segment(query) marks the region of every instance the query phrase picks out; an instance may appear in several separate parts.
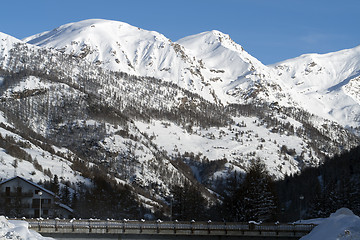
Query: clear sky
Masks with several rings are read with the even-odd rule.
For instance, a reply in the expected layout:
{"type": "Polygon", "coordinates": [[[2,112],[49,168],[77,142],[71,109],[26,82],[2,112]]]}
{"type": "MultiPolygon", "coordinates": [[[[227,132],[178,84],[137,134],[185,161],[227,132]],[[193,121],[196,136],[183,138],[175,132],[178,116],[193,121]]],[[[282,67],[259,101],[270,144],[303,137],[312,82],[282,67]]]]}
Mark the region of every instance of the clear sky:
{"type": "Polygon", "coordinates": [[[99,18],[126,22],[134,26],[159,32],[174,41],[186,36],[210,30],[218,30],[229,35],[234,41],[243,46],[245,50],[265,64],[269,64],[298,56],[305,53],[325,53],[354,47],[360,44],[360,0],[202,0],[53,0],[8,0],[1,1],[0,22],[0,31],[20,39],[38,33],[52,29],[64,24],[92,18],[99,18]]]}

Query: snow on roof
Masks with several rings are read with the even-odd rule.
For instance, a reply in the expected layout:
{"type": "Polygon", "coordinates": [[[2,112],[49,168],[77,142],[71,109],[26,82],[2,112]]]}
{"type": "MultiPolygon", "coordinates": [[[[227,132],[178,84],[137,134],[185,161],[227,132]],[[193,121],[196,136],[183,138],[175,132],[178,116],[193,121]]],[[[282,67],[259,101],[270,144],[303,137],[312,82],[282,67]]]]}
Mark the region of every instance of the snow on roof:
{"type": "Polygon", "coordinates": [[[74,210],[68,206],[61,203],[59,203],[59,207],[60,207],[72,213],[74,212],[74,210]]]}
{"type": "Polygon", "coordinates": [[[37,188],[38,188],[42,191],[47,193],[55,197],[56,197],[56,194],[51,191],[50,191],[35,183],[29,180],[23,178],[19,176],[14,176],[16,177],[13,177],[9,179],[3,180],[5,181],[0,182],[0,186],[1,185],[5,183],[9,182],[17,178],[30,184],[37,188]]]}

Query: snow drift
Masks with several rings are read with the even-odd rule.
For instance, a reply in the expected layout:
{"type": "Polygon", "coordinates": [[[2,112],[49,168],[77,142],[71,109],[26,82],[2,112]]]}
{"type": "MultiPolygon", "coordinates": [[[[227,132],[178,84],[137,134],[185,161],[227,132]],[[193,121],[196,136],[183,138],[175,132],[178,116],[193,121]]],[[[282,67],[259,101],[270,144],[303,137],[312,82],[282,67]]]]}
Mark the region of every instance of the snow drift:
{"type": "Polygon", "coordinates": [[[6,239],[27,240],[50,240],[53,238],[43,237],[41,235],[34,231],[28,229],[28,223],[24,221],[8,221],[4,216],[0,216],[0,238],[1,240],[6,239]]]}
{"type": "Polygon", "coordinates": [[[360,217],[355,215],[352,211],[346,208],[341,208],[334,213],[329,216],[331,217],[324,219],[315,219],[307,220],[306,223],[314,223],[319,225],[312,230],[309,234],[301,238],[301,240],[335,240],[356,239],[360,239],[360,217]]]}

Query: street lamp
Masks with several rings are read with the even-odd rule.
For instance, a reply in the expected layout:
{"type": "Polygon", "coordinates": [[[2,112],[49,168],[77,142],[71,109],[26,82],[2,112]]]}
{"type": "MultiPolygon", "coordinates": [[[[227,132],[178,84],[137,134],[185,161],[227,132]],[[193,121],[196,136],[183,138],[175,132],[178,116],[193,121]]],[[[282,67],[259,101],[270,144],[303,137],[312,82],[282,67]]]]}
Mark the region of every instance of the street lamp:
{"type": "Polygon", "coordinates": [[[170,203],[170,221],[172,221],[173,213],[173,196],[171,196],[170,203]]]}
{"type": "Polygon", "coordinates": [[[40,200],[39,203],[39,218],[41,218],[41,197],[43,193],[41,192],[43,191],[39,191],[38,194],[40,199],[38,200],[40,200]]]}
{"type": "Polygon", "coordinates": [[[299,215],[300,221],[301,223],[301,215],[302,217],[301,211],[302,201],[304,198],[304,196],[302,195],[299,196],[300,202],[299,215]]]}

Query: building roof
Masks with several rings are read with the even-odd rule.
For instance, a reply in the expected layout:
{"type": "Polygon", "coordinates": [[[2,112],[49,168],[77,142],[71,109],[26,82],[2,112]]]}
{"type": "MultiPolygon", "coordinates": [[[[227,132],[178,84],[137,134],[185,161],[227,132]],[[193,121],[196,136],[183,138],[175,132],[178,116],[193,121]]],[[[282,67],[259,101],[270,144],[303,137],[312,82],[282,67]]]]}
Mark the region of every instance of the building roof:
{"type": "Polygon", "coordinates": [[[50,191],[35,183],[31,181],[26,179],[19,176],[16,176],[5,180],[1,182],[0,183],[1,186],[3,184],[9,182],[17,178],[30,184],[44,192],[45,192],[55,197],[56,197],[56,194],[51,191],[50,191]]]}
{"type": "Polygon", "coordinates": [[[59,203],[59,207],[60,207],[72,213],[74,212],[74,210],[68,206],[61,203],[59,203]]]}

